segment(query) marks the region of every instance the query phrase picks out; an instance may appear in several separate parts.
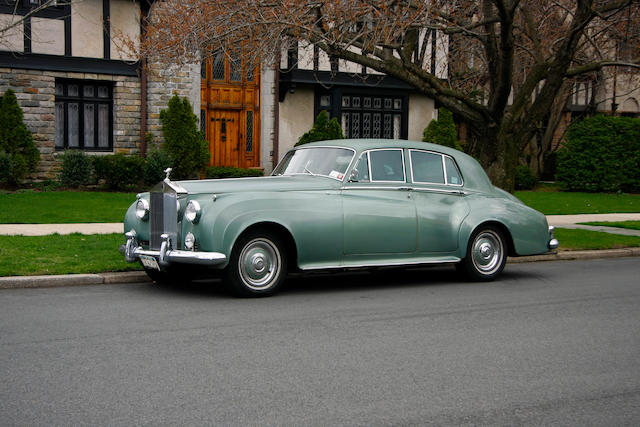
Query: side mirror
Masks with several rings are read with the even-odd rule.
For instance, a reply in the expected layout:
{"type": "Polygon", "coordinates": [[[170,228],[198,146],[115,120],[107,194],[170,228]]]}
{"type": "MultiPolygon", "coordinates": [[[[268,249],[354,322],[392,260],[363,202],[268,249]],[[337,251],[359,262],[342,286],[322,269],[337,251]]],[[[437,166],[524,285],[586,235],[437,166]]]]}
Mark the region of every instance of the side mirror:
{"type": "Polygon", "coordinates": [[[351,182],[358,182],[359,173],[357,169],[358,168],[354,168],[351,173],[348,181],[351,182]]]}

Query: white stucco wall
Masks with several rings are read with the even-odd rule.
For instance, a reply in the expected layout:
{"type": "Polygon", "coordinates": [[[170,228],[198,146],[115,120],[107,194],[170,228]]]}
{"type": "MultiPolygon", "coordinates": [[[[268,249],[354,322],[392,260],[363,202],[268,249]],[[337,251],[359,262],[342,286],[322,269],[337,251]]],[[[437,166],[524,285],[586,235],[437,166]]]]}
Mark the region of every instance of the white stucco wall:
{"type": "Polygon", "coordinates": [[[72,50],[72,56],[101,58],[104,56],[103,39],[103,25],[102,10],[103,6],[101,0],[85,0],[77,2],[72,2],[71,7],[72,50]]]}
{"type": "Polygon", "coordinates": [[[279,161],[288,150],[292,148],[299,138],[313,126],[314,118],[314,91],[310,88],[299,88],[293,93],[287,93],[284,101],[279,103],[279,114],[280,118],[279,123],[279,161]]]}
{"type": "MultiPolygon", "coordinates": [[[[11,51],[17,51],[21,52],[24,51],[24,35],[22,23],[19,23],[5,32],[0,37],[0,50],[11,51]]],[[[16,22],[20,18],[9,14],[0,14],[0,28],[7,28],[16,22]]]]}
{"type": "Polygon", "coordinates": [[[135,51],[132,51],[127,44],[127,41],[134,41],[137,47],[140,34],[140,10],[139,3],[129,0],[110,0],[111,45],[110,49],[111,59],[128,60],[136,60],[135,51]]]}
{"type": "Polygon", "coordinates": [[[64,21],[56,19],[51,19],[34,17],[31,21],[31,33],[32,31],[31,44],[32,52],[36,53],[56,55],[64,55],[65,51],[65,42],[64,21]]]}
{"type": "Polygon", "coordinates": [[[437,111],[435,108],[434,100],[422,95],[411,94],[409,98],[408,131],[408,140],[420,141],[422,139],[424,129],[433,119],[437,119],[437,111]]]}

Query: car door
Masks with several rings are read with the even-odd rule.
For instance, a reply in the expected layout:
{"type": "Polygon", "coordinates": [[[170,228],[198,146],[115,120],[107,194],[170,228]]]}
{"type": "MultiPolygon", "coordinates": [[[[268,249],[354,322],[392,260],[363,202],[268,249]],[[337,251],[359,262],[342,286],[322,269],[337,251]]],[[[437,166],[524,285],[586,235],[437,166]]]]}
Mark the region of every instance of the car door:
{"type": "Polygon", "coordinates": [[[453,159],[449,156],[434,152],[419,150],[409,150],[411,185],[417,214],[418,234],[418,252],[423,253],[442,253],[455,251],[458,246],[458,235],[461,223],[469,212],[469,207],[464,197],[462,177],[453,159]]]}
{"type": "Polygon", "coordinates": [[[399,254],[415,253],[417,249],[416,238],[417,234],[416,211],[411,192],[407,185],[403,149],[379,149],[362,153],[351,179],[343,188],[344,238],[344,255],[399,254]]]}

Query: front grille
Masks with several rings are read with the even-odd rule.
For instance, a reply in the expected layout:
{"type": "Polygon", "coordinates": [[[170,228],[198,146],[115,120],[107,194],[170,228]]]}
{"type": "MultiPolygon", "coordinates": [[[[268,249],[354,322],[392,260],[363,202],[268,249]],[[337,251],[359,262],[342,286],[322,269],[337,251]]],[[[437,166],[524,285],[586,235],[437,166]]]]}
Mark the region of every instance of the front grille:
{"type": "Polygon", "coordinates": [[[152,192],[150,195],[150,249],[155,250],[159,250],[161,245],[161,236],[164,232],[164,222],[163,193],[159,192],[152,192]]]}
{"type": "Polygon", "coordinates": [[[150,249],[155,250],[159,250],[162,242],[161,235],[167,233],[170,237],[173,245],[177,249],[177,220],[176,195],[172,193],[152,192],[150,196],[150,249]]]}

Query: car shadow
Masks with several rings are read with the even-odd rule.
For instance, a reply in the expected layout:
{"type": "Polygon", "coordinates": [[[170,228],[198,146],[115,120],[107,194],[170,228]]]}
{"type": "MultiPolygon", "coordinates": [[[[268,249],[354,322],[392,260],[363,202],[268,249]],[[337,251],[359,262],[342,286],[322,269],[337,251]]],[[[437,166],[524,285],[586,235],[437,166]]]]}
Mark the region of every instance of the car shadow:
{"type": "MultiPolygon", "coordinates": [[[[477,286],[482,283],[469,281],[455,270],[452,265],[438,265],[407,268],[389,268],[365,270],[345,271],[340,270],[308,273],[293,273],[288,276],[278,295],[358,291],[362,289],[380,289],[449,286],[447,285],[477,286]]],[[[142,285],[145,289],[160,293],[179,295],[183,297],[233,298],[232,294],[226,288],[220,278],[208,278],[191,281],[164,283],[163,284],[152,282],[142,285]]],[[[496,281],[491,283],[509,283],[510,286],[526,279],[538,278],[539,274],[520,269],[516,270],[506,269],[496,281]]]]}

